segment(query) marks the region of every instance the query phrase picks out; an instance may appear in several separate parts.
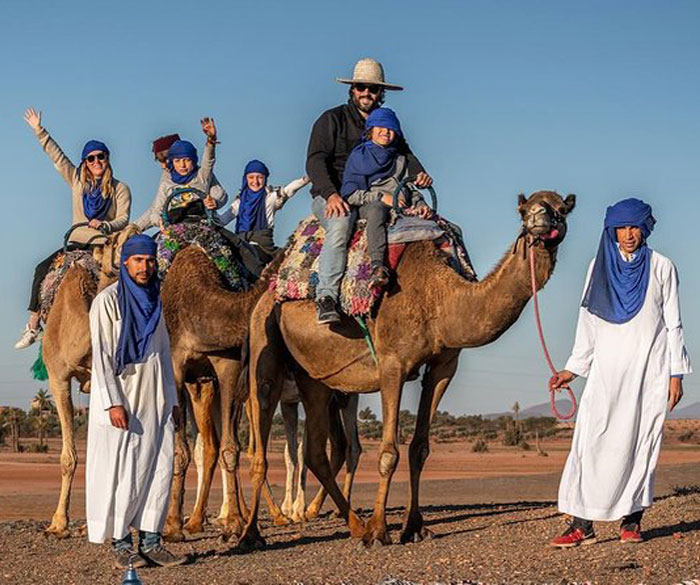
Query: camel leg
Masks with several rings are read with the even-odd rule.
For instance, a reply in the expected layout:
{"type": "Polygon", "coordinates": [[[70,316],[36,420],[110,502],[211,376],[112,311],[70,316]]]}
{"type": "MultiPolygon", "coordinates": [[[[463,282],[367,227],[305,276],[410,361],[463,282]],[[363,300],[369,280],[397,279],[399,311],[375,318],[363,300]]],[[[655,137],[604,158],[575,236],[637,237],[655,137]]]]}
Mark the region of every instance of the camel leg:
{"type": "Polygon", "coordinates": [[[332,468],[326,452],[326,445],[329,434],[329,401],[333,391],[320,382],[311,379],[303,373],[297,373],[297,382],[306,413],[306,420],[304,440],[304,459],[309,468],[329,494],[338,508],[340,516],[348,523],[352,537],[357,538],[361,537],[365,530],[363,522],[349,506],[338,485],[335,478],[337,471],[332,468]]]}
{"type": "Polygon", "coordinates": [[[306,467],[303,454],[304,444],[303,440],[298,442],[297,453],[297,465],[296,486],[297,494],[293,504],[292,515],[293,522],[298,523],[303,523],[305,520],[305,511],[306,507],[305,498],[306,476],[306,467]]]}
{"type": "Polygon", "coordinates": [[[386,504],[392,477],[399,460],[398,439],[398,427],[399,411],[403,382],[400,364],[389,358],[385,358],[381,368],[380,381],[382,408],[383,431],[382,440],[379,451],[379,467],[380,480],[373,514],[367,525],[363,540],[366,546],[379,546],[392,543],[387,533],[386,516],[386,504]]]}
{"type": "Polygon", "coordinates": [[[422,381],[422,389],[414,434],[409,449],[410,485],[410,502],[404,521],[404,525],[400,539],[402,543],[418,542],[433,534],[424,525],[423,518],[419,508],[419,490],[421,473],[430,451],[429,439],[430,425],[441,399],[445,392],[457,369],[459,352],[453,352],[445,359],[429,364],[422,381]]]}
{"type": "Polygon", "coordinates": [[[295,482],[295,474],[298,463],[297,455],[298,447],[297,435],[298,423],[298,403],[288,403],[282,402],[281,407],[281,412],[283,420],[286,438],[284,455],[285,459],[286,476],[285,487],[285,496],[281,508],[282,512],[286,517],[291,518],[293,511],[294,492],[295,482]]]}
{"type": "MultiPolygon", "coordinates": [[[[198,490],[196,503],[189,519],[183,528],[188,534],[194,534],[202,532],[211,485],[217,461],[219,447],[214,422],[212,418],[213,404],[216,392],[214,380],[206,380],[187,385],[198,432],[197,443],[202,445],[201,466],[198,470],[198,483],[202,487],[198,490]]],[[[195,446],[195,461],[197,458],[197,450],[195,446]]]]}
{"type": "Polygon", "coordinates": [[[348,400],[347,404],[340,412],[342,417],[347,446],[346,457],[346,473],[344,483],[343,494],[351,506],[351,494],[354,478],[362,451],[357,423],[357,418],[359,407],[359,394],[348,395],[348,400]]]}
{"type": "MultiPolygon", "coordinates": [[[[329,431],[330,447],[330,463],[334,479],[345,461],[347,445],[340,414],[340,409],[335,399],[332,398],[329,402],[327,415],[330,419],[329,431]]],[[[306,518],[310,520],[317,517],[321,509],[328,494],[324,487],[321,486],[309,507],[306,513],[306,518]]]]}
{"type": "Polygon", "coordinates": [[[61,468],[61,487],[58,504],[50,525],[46,530],[46,534],[52,534],[60,538],[64,538],[70,535],[68,528],[70,499],[72,483],[77,465],[77,456],[75,447],[73,427],[73,407],[70,384],[70,380],[61,379],[57,380],[55,376],[50,376],[49,384],[61,425],[62,447],[60,460],[61,468]]]}
{"type": "Polygon", "coordinates": [[[219,463],[227,476],[225,484],[228,503],[228,515],[221,524],[224,539],[228,540],[231,536],[240,534],[242,527],[242,519],[239,504],[240,481],[239,476],[239,465],[240,445],[237,434],[240,411],[240,405],[236,403],[235,389],[241,370],[241,360],[219,356],[210,356],[209,358],[215,370],[219,381],[221,417],[221,441],[219,463]]]}
{"type": "Polygon", "coordinates": [[[173,477],[171,486],[170,501],[167,515],[162,534],[164,539],[171,542],[177,542],[185,540],[182,530],[182,510],[184,495],[186,474],[191,458],[186,434],[187,410],[187,394],[184,383],[184,375],[186,364],[185,356],[174,352],[172,356],[174,375],[182,421],[180,427],[175,434],[173,477]]]}

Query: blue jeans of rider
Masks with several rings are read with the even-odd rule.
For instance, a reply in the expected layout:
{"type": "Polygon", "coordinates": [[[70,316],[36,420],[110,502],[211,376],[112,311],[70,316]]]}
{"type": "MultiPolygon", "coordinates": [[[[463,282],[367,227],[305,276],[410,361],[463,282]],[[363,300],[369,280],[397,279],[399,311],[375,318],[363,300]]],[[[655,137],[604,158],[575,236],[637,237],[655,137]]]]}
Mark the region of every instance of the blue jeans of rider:
{"type": "Polygon", "coordinates": [[[322,197],[318,196],[312,200],[312,211],[326,231],[326,235],[319,259],[319,271],[318,276],[319,280],[316,290],[316,300],[328,295],[337,302],[339,293],[339,285],[345,270],[347,258],[347,247],[357,215],[357,209],[352,207],[349,213],[345,216],[329,218],[325,217],[326,200],[322,197]]]}

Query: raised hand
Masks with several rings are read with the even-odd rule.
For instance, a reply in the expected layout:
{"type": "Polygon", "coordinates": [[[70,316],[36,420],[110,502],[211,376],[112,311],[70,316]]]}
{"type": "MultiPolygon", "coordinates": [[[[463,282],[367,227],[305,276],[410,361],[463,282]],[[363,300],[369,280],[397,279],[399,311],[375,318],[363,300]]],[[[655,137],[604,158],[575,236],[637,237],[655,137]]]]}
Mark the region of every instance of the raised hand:
{"type": "Polygon", "coordinates": [[[209,140],[216,140],[217,133],[215,124],[213,118],[206,117],[201,120],[202,129],[209,140]]]}
{"type": "Polygon", "coordinates": [[[35,131],[41,128],[41,113],[32,108],[28,108],[24,114],[24,119],[29,126],[35,131]]]}

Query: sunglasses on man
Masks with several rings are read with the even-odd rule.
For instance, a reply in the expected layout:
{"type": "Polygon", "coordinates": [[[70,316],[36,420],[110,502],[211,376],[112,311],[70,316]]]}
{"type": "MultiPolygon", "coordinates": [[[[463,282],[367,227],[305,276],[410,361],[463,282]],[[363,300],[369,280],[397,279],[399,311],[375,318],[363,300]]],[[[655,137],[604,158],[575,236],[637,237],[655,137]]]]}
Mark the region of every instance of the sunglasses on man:
{"type": "Polygon", "coordinates": [[[371,84],[357,83],[353,85],[355,90],[359,92],[363,92],[367,90],[372,94],[379,94],[381,90],[380,86],[376,84],[371,84]]]}
{"type": "Polygon", "coordinates": [[[87,162],[91,163],[95,162],[95,160],[103,161],[107,158],[105,153],[100,152],[94,155],[88,155],[86,158],[87,162]]]}

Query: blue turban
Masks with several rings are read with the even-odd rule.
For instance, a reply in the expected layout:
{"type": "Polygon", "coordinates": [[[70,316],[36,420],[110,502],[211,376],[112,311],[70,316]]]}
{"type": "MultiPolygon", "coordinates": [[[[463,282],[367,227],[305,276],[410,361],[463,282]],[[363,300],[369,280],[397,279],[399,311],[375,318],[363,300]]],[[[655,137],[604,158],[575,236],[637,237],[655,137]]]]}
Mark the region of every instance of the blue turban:
{"type": "Polygon", "coordinates": [[[250,173],[259,173],[264,175],[267,179],[270,173],[268,168],[263,162],[254,159],[248,162],[244,170],[240,195],[240,204],[235,229],[236,233],[261,230],[269,227],[267,220],[266,207],[266,182],[260,190],[254,191],[249,188],[247,181],[247,175],[250,173]]]}
{"type": "MultiPolygon", "coordinates": [[[[102,220],[106,217],[112,202],[111,198],[105,198],[102,193],[102,179],[100,178],[92,187],[86,186],[82,198],[84,215],[89,220],[95,219],[102,220]]],[[[81,156],[81,165],[83,164],[90,153],[96,151],[102,151],[108,156],[110,152],[108,148],[103,142],[96,140],[90,140],[84,145],[81,156]]]]}
{"type": "MultiPolygon", "coordinates": [[[[394,173],[397,154],[396,140],[386,147],[374,143],[367,137],[364,141],[357,145],[351,152],[346,163],[340,193],[343,198],[347,198],[356,190],[367,190],[372,183],[390,176],[394,173]]],[[[390,108],[377,108],[370,113],[366,121],[365,128],[367,132],[374,127],[388,128],[395,131],[400,138],[402,134],[400,123],[395,113],[390,108]]]]}
{"type": "Polygon", "coordinates": [[[122,247],[119,277],[117,287],[117,299],[122,322],[116,353],[116,373],[120,375],[128,364],[139,362],[143,360],[151,338],[158,324],[162,312],[159,291],[159,279],[155,273],[145,286],[138,285],[130,276],[124,263],[130,256],[141,255],[156,256],[157,246],[153,239],[144,235],[135,235],[128,239],[122,247]]]}
{"type": "Polygon", "coordinates": [[[639,199],[631,198],[621,201],[607,208],[604,224],[604,228],[588,286],[581,305],[587,308],[589,312],[611,323],[620,324],[631,320],[641,309],[644,303],[650,276],[651,251],[645,242],[654,228],[655,220],[650,206],[639,199]],[[635,253],[634,259],[628,262],[623,259],[617,241],[616,228],[630,226],[640,228],[643,238],[643,243],[635,253]]]}
{"type": "Polygon", "coordinates": [[[401,138],[403,136],[399,119],[398,118],[394,111],[389,108],[385,108],[377,108],[370,113],[367,118],[365,124],[365,131],[369,131],[372,127],[379,127],[394,130],[401,138]]]}
{"type": "Polygon", "coordinates": [[[84,145],[81,156],[81,162],[84,161],[90,152],[98,151],[102,151],[108,155],[111,153],[108,148],[103,142],[96,140],[90,140],[84,145]]]}
{"type": "Polygon", "coordinates": [[[176,184],[183,185],[187,184],[194,179],[199,169],[198,165],[198,160],[197,149],[191,142],[183,140],[176,140],[170,147],[168,151],[167,164],[171,174],[171,178],[176,184]],[[171,161],[176,158],[189,158],[193,163],[194,167],[193,171],[186,175],[181,175],[175,171],[171,161]]]}

